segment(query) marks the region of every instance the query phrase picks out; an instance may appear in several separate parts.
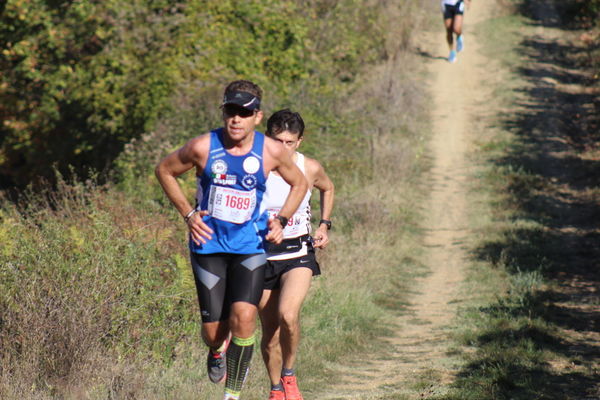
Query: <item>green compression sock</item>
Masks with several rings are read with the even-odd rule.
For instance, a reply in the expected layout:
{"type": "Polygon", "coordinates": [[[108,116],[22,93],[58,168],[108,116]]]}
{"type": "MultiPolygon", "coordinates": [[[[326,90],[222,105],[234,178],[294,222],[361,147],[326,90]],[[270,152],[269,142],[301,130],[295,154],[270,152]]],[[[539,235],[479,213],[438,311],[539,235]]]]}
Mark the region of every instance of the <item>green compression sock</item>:
{"type": "Polygon", "coordinates": [[[253,335],[249,338],[243,338],[233,336],[226,353],[227,373],[225,388],[226,393],[235,394],[239,395],[246,377],[252,356],[255,339],[255,335],[253,335]]]}

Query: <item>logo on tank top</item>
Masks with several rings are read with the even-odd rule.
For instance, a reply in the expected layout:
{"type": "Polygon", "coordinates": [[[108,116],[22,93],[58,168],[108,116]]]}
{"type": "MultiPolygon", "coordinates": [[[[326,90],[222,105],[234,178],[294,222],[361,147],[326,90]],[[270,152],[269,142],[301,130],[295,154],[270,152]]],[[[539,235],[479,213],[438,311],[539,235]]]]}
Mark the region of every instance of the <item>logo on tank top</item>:
{"type": "Polygon", "coordinates": [[[242,180],[242,186],[249,190],[250,190],[256,187],[257,183],[257,178],[253,175],[248,174],[247,176],[246,174],[242,180]]]}
{"type": "Polygon", "coordinates": [[[228,167],[227,163],[223,160],[215,160],[211,166],[211,172],[212,172],[211,176],[214,184],[225,185],[235,185],[237,181],[236,175],[232,175],[226,174],[228,167]]]}
{"type": "Polygon", "coordinates": [[[235,175],[219,174],[212,174],[213,182],[214,184],[225,185],[235,185],[237,181],[237,177],[235,175]]]}
{"type": "Polygon", "coordinates": [[[249,174],[253,174],[257,172],[259,170],[260,166],[260,162],[257,157],[251,156],[245,159],[243,163],[243,168],[245,172],[249,174]]]}
{"type": "Polygon", "coordinates": [[[227,164],[224,160],[218,159],[213,162],[213,163],[211,167],[211,170],[213,174],[224,174],[226,173],[228,168],[227,164]]]}

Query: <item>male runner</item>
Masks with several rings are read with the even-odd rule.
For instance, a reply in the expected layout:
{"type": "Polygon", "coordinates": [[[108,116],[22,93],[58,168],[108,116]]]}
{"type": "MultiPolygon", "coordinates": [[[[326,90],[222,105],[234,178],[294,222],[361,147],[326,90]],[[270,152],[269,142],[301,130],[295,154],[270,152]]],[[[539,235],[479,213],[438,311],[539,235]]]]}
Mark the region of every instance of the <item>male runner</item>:
{"type": "Polygon", "coordinates": [[[448,59],[449,62],[454,63],[457,59],[457,53],[461,51],[464,47],[464,41],[462,33],[463,17],[465,10],[465,2],[468,8],[470,5],[470,0],[441,0],[441,5],[446,31],[446,37],[450,52],[448,59]],[[454,34],[457,34],[456,45],[454,43],[454,34]]]}
{"type": "Polygon", "coordinates": [[[308,187],[304,176],[280,143],[254,130],[264,116],[259,107],[263,91],[254,83],[244,80],[231,82],[225,90],[222,111],[224,126],[192,139],[186,144],[162,160],[156,168],[156,175],[166,194],[189,227],[191,260],[201,312],[203,341],[210,347],[207,363],[209,378],[216,383],[226,378],[224,399],[238,400],[253,351],[256,314],[263,289],[266,258],[263,242],[265,238],[274,243],[280,243],[283,236],[282,230],[302,200],[308,187]],[[276,171],[292,187],[277,218],[269,219],[261,204],[266,186],[266,178],[271,171],[276,171]],[[195,167],[198,186],[195,208],[190,205],[176,179],[180,175],[195,167]]]}
{"type": "MultiPolygon", "coordinates": [[[[259,307],[263,331],[261,346],[264,361],[271,380],[270,400],[303,400],[297,385],[294,368],[300,336],[299,316],[301,307],[309,289],[312,276],[321,274],[312,243],[314,237],[314,247],[323,248],[329,243],[328,232],[331,226],[330,215],[332,210],[334,197],[334,186],[322,167],[316,160],[306,157],[297,151],[303,139],[304,123],[299,114],[286,109],[274,113],[267,122],[267,135],[282,143],[297,165],[305,175],[309,186],[299,207],[284,229],[284,241],[279,245],[267,245],[268,262],[265,276],[265,288],[259,307]],[[313,186],[320,191],[321,220],[313,238],[309,237],[311,213],[309,202],[313,186]]],[[[280,214],[290,187],[278,172],[271,172],[267,180],[267,189],[263,203],[272,217],[280,214]]]]}

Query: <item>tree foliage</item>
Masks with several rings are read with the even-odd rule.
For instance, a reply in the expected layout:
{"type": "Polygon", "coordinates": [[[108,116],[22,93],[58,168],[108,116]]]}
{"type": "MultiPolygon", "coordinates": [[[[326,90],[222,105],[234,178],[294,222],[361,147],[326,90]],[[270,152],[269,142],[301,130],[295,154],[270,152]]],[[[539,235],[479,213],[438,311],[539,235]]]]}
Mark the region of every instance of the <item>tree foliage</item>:
{"type": "Polygon", "coordinates": [[[143,131],[155,121],[177,77],[170,40],[178,25],[171,6],[166,2],[137,0],[132,2],[104,1],[68,1],[12,0],[7,2],[0,21],[1,72],[0,107],[3,123],[0,129],[0,172],[14,184],[21,185],[39,176],[49,176],[50,166],[55,163],[65,172],[70,164],[80,173],[89,168],[102,170],[108,166],[124,142],[143,131]]]}
{"type": "Polygon", "coordinates": [[[41,177],[52,178],[54,164],[64,176],[72,171],[83,177],[92,171],[109,172],[126,144],[146,133],[154,131],[164,120],[187,119],[214,120],[214,110],[224,83],[237,78],[252,79],[280,98],[296,98],[298,89],[317,90],[332,97],[340,94],[339,85],[351,82],[362,68],[382,55],[383,29],[378,26],[378,2],[363,0],[332,1],[328,0],[195,0],[183,3],[172,0],[8,0],[1,11],[0,26],[0,187],[15,186],[21,187],[41,177]]]}

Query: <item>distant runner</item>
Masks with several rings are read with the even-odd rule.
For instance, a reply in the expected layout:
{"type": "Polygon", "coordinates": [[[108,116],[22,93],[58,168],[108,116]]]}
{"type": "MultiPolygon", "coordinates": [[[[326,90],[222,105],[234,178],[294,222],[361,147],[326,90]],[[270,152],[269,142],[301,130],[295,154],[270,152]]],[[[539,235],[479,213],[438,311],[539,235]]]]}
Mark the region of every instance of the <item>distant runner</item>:
{"type": "MultiPolygon", "coordinates": [[[[334,186],[322,167],[316,160],[306,157],[297,151],[303,139],[304,123],[299,114],[286,109],[274,113],[267,122],[267,135],[282,143],[296,164],[305,175],[309,186],[299,207],[284,229],[284,241],[279,245],[268,245],[267,250],[268,261],[265,277],[265,288],[259,307],[263,331],[261,347],[263,358],[271,380],[270,400],[303,400],[297,385],[294,368],[300,336],[300,326],[299,319],[300,309],[310,287],[312,275],[320,275],[319,266],[315,257],[314,247],[325,248],[329,241],[328,231],[331,227],[330,217],[334,199],[334,186]],[[313,187],[320,191],[320,202],[321,218],[318,228],[311,239],[310,235],[310,225],[311,213],[309,201],[313,187]]],[[[267,188],[263,202],[271,217],[280,214],[290,187],[277,172],[272,172],[267,178],[267,188]]]]}
{"type": "Polygon", "coordinates": [[[279,244],[283,238],[283,229],[305,196],[308,187],[303,174],[280,143],[254,130],[264,116],[260,108],[262,90],[250,81],[234,81],[225,88],[222,110],[224,126],[192,139],[186,144],[162,160],[156,168],[156,175],[166,194],[182,216],[190,231],[189,247],[202,318],[202,338],[210,348],[207,360],[208,375],[211,381],[218,383],[226,379],[224,400],[238,400],[252,355],[255,338],[255,324],[257,309],[263,290],[266,259],[263,239],[279,244]],[[275,170],[291,188],[277,216],[270,220],[261,205],[266,187],[267,175],[275,170]],[[195,168],[197,179],[197,205],[192,208],[175,177],[195,168]]]}
{"type": "Polygon", "coordinates": [[[441,5],[446,31],[446,37],[450,52],[448,59],[449,63],[454,63],[457,59],[457,53],[461,51],[464,47],[464,39],[462,33],[462,28],[465,9],[465,2],[467,8],[469,8],[471,0],[441,0],[441,5]],[[454,34],[458,35],[455,43],[454,39],[454,34]]]}

